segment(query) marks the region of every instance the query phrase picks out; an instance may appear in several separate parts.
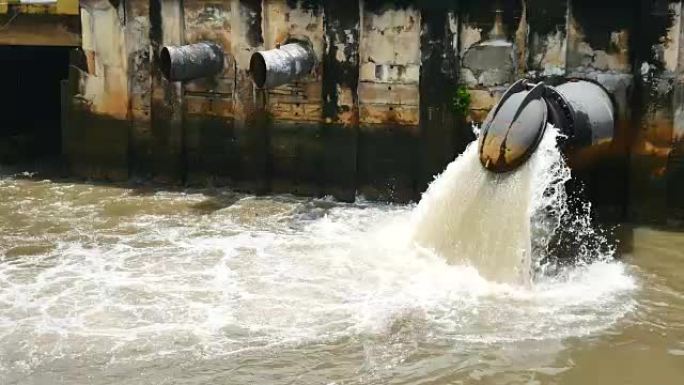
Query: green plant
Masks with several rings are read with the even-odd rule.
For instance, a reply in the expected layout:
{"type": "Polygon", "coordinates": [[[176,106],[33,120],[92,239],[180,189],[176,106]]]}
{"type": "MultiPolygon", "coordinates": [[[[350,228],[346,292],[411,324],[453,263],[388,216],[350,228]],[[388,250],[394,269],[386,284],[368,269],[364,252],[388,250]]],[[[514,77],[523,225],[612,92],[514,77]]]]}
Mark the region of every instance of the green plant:
{"type": "Polygon", "coordinates": [[[451,104],[453,112],[460,117],[464,117],[467,115],[471,102],[471,96],[467,88],[463,85],[459,85],[455,90],[452,96],[451,104]]]}

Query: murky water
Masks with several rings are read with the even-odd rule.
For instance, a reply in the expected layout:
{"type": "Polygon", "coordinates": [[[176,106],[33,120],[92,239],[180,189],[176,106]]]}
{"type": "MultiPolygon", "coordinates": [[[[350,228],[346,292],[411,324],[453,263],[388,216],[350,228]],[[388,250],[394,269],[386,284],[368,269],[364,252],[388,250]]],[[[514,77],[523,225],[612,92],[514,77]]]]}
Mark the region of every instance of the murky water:
{"type": "Polygon", "coordinates": [[[407,250],[405,224],[413,207],[365,203],[348,204],[288,197],[247,197],[224,191],[167,192],[8,178],[0,180],[0,384],[364,384],[521,383],[682,384],[684,375],[684,235],[642,230],[636,231],[634,254],[619,262],[603,262],[570,269],[558,277],[541,278],[529,287],[493,283],[481,278],[474,269],[447,264],[443,259],[407,250]]]}

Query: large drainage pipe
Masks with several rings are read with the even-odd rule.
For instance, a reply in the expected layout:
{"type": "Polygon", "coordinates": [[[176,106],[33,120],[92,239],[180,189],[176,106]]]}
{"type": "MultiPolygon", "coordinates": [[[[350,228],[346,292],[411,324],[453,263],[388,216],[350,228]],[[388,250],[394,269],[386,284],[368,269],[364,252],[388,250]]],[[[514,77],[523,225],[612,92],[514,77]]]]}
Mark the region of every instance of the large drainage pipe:
{"type": "Polygon", "coordinates": [[[567,133],[570,139],[569,144],[579,147],[589,147],[612,141],[615,129],[615,109],[612,100],[605,90],[597,84],[586,81],[569,81],[555,88],[559,94],[563,96],[570,106],[573,119],[573,131],[567,133]]]}
{"type": "Polygon", "coordinates": [[[290,83],[307,75],[311,72],[315,64],[315,59],[312,50],[301,43],[289,43],[274,49],[263,51],[259,51],[253,54],[250,61],[250,74],[255,84],[259,88],[264,88],[268,89],[290,83]]]}
{"type": "Polygon", "coordinates": [[[501,173],[511,171],[524,164],[536,149],[545,131],[547,124],[552,124],[564,134],[563,149],[587,148],[611,142],[614,136],[615,116],[613,102],[605,90],[597,84],[581,80],[573,80],[556,87],[549,86],[543,83],[532,83],[520,79],[510,87],[491,111],[483,124],[479,142],[479,154],[482,165],[490,171],[501,173]]]}
{"type": "Polygon", "coordinates": [[[183,81],[211,77],[216,75],[222,72],[224,67],[224,50],[218,45],[211,42],[199,42],[201,43],[179,46],[166,46],[161,49],[160,56],[160,68],[165,77],[172,81],[183,81]]]}

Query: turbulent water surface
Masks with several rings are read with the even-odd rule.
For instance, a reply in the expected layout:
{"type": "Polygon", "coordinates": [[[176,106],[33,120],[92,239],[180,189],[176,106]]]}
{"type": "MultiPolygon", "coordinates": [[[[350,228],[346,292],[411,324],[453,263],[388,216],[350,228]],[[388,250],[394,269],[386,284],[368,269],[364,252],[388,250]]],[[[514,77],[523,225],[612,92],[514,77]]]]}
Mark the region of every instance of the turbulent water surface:
{"type": "Polygon", "coordinates": [[[523,383],[684,384],[684,235],[637,229],[634,253],[618,263],[604,258],[562,270],[557,276],[540,274],[523,282],[506,278],[521,271],[520,258],[513,259],[500,279],[474,258],[442,256],[437,242],[417,247],[416,223],[425,223],[424,208],[363,202],[348,204],[283,196],[267,197],[244,196],[225,190],[180,191],[175,192],[37,180],[6,176],[0,183],[0,384],[433,384],[456,383],[501,384],[523,383]]]}

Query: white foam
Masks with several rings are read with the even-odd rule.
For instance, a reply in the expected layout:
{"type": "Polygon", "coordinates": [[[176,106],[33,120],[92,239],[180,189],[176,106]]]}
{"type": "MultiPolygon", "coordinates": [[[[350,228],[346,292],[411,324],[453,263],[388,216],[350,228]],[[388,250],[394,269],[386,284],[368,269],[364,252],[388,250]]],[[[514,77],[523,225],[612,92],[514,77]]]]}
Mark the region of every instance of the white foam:
{"type": "Polygon", "coordinates": [[[348,204],[281,197],[269,198],[244,197],[234,204],[213,212],[197,211],[193,206],[216,197],[197,193],[164,193],[138,194],[129,190],[80,185],[67,185],[6,179],[0,182],[0,211],[11,212],[16,220],[0,223],[0,240],[3,247],[0,276],[0,373],[22,373],[62,357],[76,357],[87,365],[153,360],[166,355],[190,354],[205,358],[312,341],[330,343],[350,337],[385,336],[407,328],[422,339],[437,342],[476,344],[534,339],[547,340],[595,333],[610,326],[633,307],[630,294],[636,285],[621,263],[605,261],[568,269],[558,276],[540,278],[527,285],[492,281],[473,264],[460,264],[412,244],[414,207],[366,203],[348,204]],[[7,256],[8,249],[38,240],[53,246],[29,256],[7,256]],[[45,227],[60,231],[44,232],[45,227]]]}
{"type": "Polygon", "coordinates": [[[571,178],[571,173],[556,145],[560,133],[550,124],[537,150],[525,164],[512,172],[501,175],[484,170],[479,161],[476,142],[471,143],[462,155],[455,160],[431,184],[413,214],[411,238],[417,245],[443,257],[451,264],[472,266],[484,277],[490,280],[505,283],[531,285],[535,271],[543,269],[538,264],[555,259],[552,237],[563,231],[567,240],[581,245],[572,259],[585,262],[612,259],[613,249],[608,240],[592,227],[590,204],[583,202],[581,210],[570,210],[565,184],[571,178]]]}

